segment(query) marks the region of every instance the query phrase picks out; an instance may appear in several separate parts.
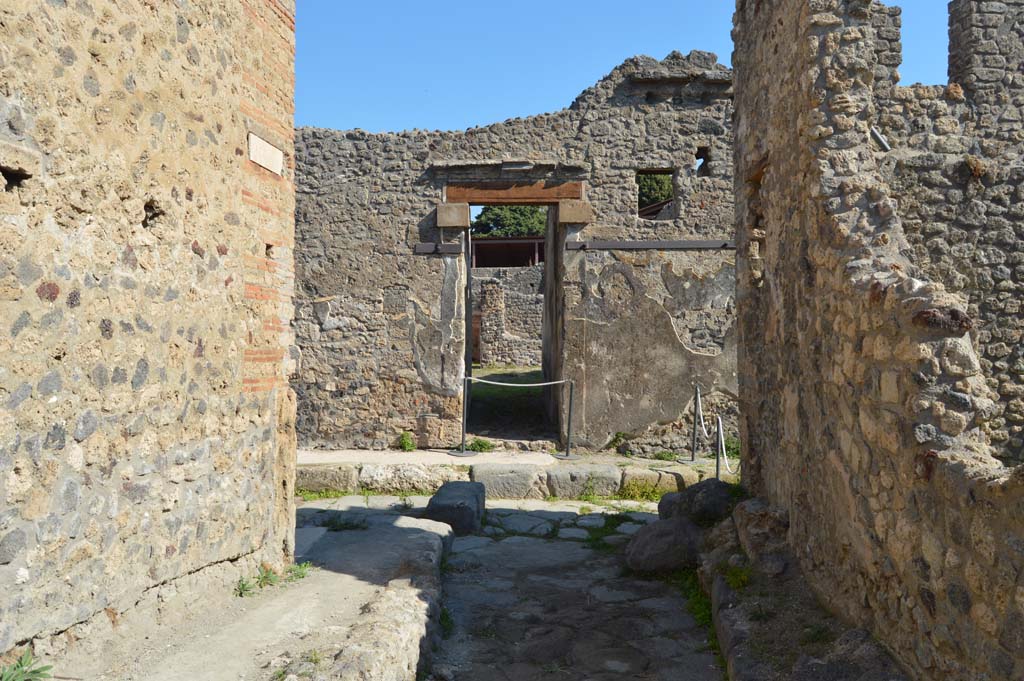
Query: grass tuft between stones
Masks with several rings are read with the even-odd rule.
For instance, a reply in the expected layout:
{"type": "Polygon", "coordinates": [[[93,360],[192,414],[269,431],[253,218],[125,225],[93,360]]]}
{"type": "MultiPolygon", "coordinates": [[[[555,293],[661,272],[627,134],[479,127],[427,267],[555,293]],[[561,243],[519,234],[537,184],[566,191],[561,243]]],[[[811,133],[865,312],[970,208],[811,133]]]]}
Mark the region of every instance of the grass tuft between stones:
{"type": "Polygon", "coordinates": [[[455,622],[449,610],[445,607],[440,610],[439,622],[443,638],[448,639],[453,635],[455,627],[455,622]]]}
{"type": "Polygon", "coordinates": [[[410,452],[414,451],[417,448],[412,433],[408,431],[403,431],[396,442],[397,446],[401,451],[410,452]]]}
{"type": "Polygon", "coordinates": [[[351,493],[343,491],[330,489],[317,491],[302,489],[297,489],[295,494],[307,502],[323,499],[331,499],[344,497],[351,493]]]}
{"type": "Polygon", "coordinates": [[[708,638],[708,649],[713,651],[721,668],[725,669],[726,665],[714,627],[712,605],[710,597],[703,591],[696,569],[678,571],[666,578],[666,582],[679,590],[687,602],[687,610],[694,619],[696,623],[704,629],[708,638]]]}
{"type": "Polygon", "coordinates": [[[467,446],[467,449],[476,452],[489,452],[495,449],[495,444],[486,439],[477,437],[478,438],[473,438],[467,446]]]}
{"type": "Polygon", "coordinates": [[[34,681],[53,678],[49,672],[53,666],[40,666],[39,661],[35,659],[30,651],[26,650],[13,664],[0,667],[0,681],[34,681]]]}
{"type": "Polygon", "coordinates": [[[590,548],[594,550],[607,552],[615,550],[615,547],[607,543],[605,539],[610,536],[616,534],[617,528],[624,523],[629,522],[631,519],[626,514],[616,514],[606,516],[604,526],[597,528],[586,528],[589,536],[585,543],[590,548]]]}

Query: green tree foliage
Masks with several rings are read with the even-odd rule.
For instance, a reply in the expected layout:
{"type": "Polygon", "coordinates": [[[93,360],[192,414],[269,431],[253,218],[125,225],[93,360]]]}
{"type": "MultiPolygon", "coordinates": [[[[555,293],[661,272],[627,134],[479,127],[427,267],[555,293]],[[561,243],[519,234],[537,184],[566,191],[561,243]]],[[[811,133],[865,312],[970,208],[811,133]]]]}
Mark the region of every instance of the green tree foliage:
{"type": "Polygon", "coordinates": [[[545,236],[547,216],[545,208],[537,206],[485,206],[472,224],[472,232],[475,236],[488,237],[545,236]]]}
{"type": "Polygon", "coordinates": [[[667,173],[638,173],[637,182],[639,188],[638,197],[638,209],[642,209],[653,204],[673,198],[672,175],[667,173]]]}

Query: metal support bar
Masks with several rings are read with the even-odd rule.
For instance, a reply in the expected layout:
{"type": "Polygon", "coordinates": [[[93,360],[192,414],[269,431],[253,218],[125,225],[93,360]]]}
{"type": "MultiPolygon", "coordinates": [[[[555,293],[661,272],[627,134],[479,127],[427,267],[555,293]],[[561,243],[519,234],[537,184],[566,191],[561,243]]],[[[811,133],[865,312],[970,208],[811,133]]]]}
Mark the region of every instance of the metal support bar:
{"type": "Polygon", "coordinates": [[[467,451],[466,446],[467,427],[469,406],[469,399],[470,385],[473,377],[467,376],[464,378],[463,405],[463,409],[461,429],[461,445],[460,450],[448,452],[453,456],[466,458],[476,456],[478,452],[472,451],[467,451]]]}
{"type": "Polygon", "coordinates": [[[564,455],[554,454],[553,457],[561,460],[577,460],[581,457],[572,455],[571,451],[573,407],[574,399],[574,381],[569,380],[569,395],[568,416],[566,434],[566,452],[564,455]]]}
{"type": "Polygon", "coordinates": [[[413,253],[416,255],[457,255],[463,253],[463,243],[418,243],[414,245],[413,253]]]}
{"type": "Polygon", "coordinates": [[[568,251],[586,250],[736,250],[735,242],[730,240],[679,240],[623,241],[612,241],[595,240],[591,241],[567,241],[565,245],[568,251]]]}

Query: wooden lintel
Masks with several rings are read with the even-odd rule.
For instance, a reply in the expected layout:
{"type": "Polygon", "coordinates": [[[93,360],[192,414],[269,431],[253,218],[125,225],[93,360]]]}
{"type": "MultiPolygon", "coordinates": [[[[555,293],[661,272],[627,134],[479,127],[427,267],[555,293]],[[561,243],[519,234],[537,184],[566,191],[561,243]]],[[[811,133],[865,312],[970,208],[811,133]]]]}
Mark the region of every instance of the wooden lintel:
{"type": "Polygon", "coordinates": [[[457,255],[463,253],[463,246],[461,242],[458,243],[418,243],[414,245],[414,254],[419,255],[457,255]]]}
{"type": "Polygon", "coordinates": [[[493,182],[451,183],[446,186],[446,201],[450,203],[465,203],[481,205],[524,204],[553,204],[563,200],[583,198],[583,183],[578,181],[560,182],[538,181],[536,182],[493,182]]]}

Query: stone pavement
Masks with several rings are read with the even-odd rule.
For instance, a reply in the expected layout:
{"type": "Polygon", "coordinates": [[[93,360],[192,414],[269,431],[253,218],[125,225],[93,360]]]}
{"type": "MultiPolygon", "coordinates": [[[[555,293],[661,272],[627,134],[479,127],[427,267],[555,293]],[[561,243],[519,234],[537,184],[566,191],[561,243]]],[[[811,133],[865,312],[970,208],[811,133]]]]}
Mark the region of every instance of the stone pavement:
{"type": "Polygon", "coordinates": [[[160,621],[115,628],[123,633],[102,650],[54,661],[55,675],[92,681],[217,681],[302,679],[413,678],[423,649],[433,647],[431,623],[437,620],[441,560],[452,536],[448,525],[367,508],[362,496],[363,507],[352,514],[326,509],[336,499],[298,507],[296,561],[310,561],[317,567],[300,581],[259,589],[243,599],[234,594],[235,584],[228,581],[206,592],[185,611],[165,612],[160,621]]]}
{"type": "Polygon", "coordinates": [[[638,579],[627,575],[617,548],[645,523],[656,519],[652,504],[622,504],[615,506],[590,506],[584,502],[490,501],[484,535],[456,538],[444,571],[443,642],[432,663],[432,678],[436,681],[513,681],[554,680],[605,681],[630,679],[658,681],[719,681],[724,677],[702,631],[686,611],[686,601],[664,582],[638,579]]]}

